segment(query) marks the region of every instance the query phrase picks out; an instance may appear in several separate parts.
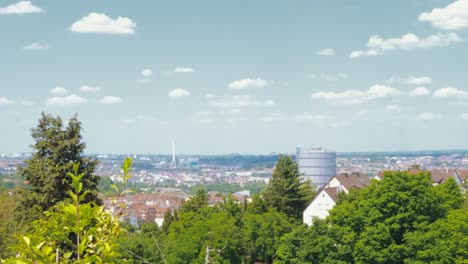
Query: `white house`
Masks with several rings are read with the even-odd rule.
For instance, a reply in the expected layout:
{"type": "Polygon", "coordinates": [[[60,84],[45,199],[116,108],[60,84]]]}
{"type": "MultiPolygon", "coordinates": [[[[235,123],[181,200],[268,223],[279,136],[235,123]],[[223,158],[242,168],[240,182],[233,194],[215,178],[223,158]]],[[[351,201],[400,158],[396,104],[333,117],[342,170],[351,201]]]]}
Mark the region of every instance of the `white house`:
{"type": "Polygon", "coordinates": [[[329,211],[334,207],[339,198],[339,193],[343,192],[347,194],[353,188],[362,188],[366,187],[370,185],[370,181],[369,177],[365,174],[354,172],[350,174],[346,173],[342,173],[331,178],[328,182],[318,193],[314,199],[308,207],[307,207],[303,213],[303,222],[308,225],[312,225],[314,218],[325,219],[329,215],[329,211]]]}

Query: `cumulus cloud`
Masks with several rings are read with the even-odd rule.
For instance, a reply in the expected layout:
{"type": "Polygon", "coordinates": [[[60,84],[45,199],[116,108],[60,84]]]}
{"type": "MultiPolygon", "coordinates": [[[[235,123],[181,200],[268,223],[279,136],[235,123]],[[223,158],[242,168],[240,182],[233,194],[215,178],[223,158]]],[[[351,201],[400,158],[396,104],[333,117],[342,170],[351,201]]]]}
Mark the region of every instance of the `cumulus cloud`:
{"type": "Polygon", "coordinates": [[[237,90],[241,90],[252,87],[264,87],[268,85],[268,83],[267,81],[260,78],[250,79],[252,78],[244,78],[246,79],[237,80],[232,82],[228,84],[228,88],[237,90]]]}
{"type": "Polygon", "coordinates": [[[449,33],[445,34],[441,33],[431,35],[425,38],[421,38],[413,34],[409,33],[400,37],[384,39],[376,35],[371,36],[368,41],[366,45],[368,50],[364,51],[360,50],[358,51],[354,51],[350,54],[350,58],[357,58],[365,56],[372,56],[379,55],[383,53],[388,51],[401,50],[407,50],[448,46],[454,43],[457,43],[462,41],[456,33],[449,33]]]}
{"type": "Polygon", "coordinates": [[[410,92],[410,96],[422,96],[429,95],[430,93],[430,92],[427,88],[423,87],[418,87],[416,88],[412,91],[410,92]]]}
{"type": "Polygon", "coordinates": [[[324,56],[333,56],[335,54],[334,50],[330,48],[326,48],[326,49],[321,50],[317,52],[317,55],[324,56]]]}
{"type": "Polygon", "coordinates": [[[151,76],[153,75],[153,71],[152,70],[147,68],[147,69],[142,70],[142,73],[141,71],[140,75],[137,80],[137,83],[145,84],[146,83],[150,83],[151,81],[151,76]]]}
{"type": "Polygon", "coordinates": [[[442,88],[434,92],[433,97],[441,98],[458,97],[463,97],[468,95],[468,92],[456,88],[450,87],[444,87],[446,88],[442,88]]]}
{"type": "Polygon", "coordinates": [[[329,82],[333,82],[346,79],[349,77],[348,74],[344,73],[330,74],[323,73],[319,73],[321,74],[309,74],[307,77],[311,79],[315,79],[321,81],[329,82]]]}
{"type": "Polygon", "coordinates": [[[174,69],[174,72],[177,73],[191,73],[195,72],[195,69],[187,67],[178,67],[174,69]]]}
{"type": "Polygon", "coordinates": [[[398,96],[403,93],[398,89],[383,85],[377,85],[379,84],[371,86],[367,91],[355,90],[348,90],[341,92],[317,92],[312,94],[312,99],[322,99],[336,103],[341,104],[360,104],[364,102],[380,98],[388,97],[393,96],[398,96]]]}
{"type": "Polygon", "coordinates": [[[122,102],[122,99],[120,97],[110,96],[105,96],[98,102],[101,104],[117,104],[122,102]]]}
{"type": "Polygon", "coordinates": [[[176,88],[168,93],[168,97],[171,98],[177,98],[190,96],[190,92],[184,89],[180,88],[176,88]]]}
{"type": "Polygon", "coordinates": [[[148,77],[152,76],[153,73],[151,69],[144,69],[141,73],[142,76],[144,77],[148,77]]]}
{"type": "Polygon", "coordinates": [[[87,99],[82,97],[75,94],[71,94],[71,95],[60,97],[61,96],[54,97],[47,99],[46,104],[48,105],[65,106],[70,105],[74,105],[83,104],[87,102],[87,99]]]}
{"type": "Polygon", "coordinates": [[[100,91],[100,87],[93,86],[89,86],[85,85],[80,87],[80,91],[85,92],[98,92],[100,91]]]}
{"type": "Polygon", "coordinates": [[[417,77],[413,76],[410,76],[409,78],[404,81],[408,84],[416,85],[431,84],[432,82],[432,81],[430,77],[426,76],[417,77]]]}
{"type": "Polygon", "coordinates": [[[369,50],[365,51],[359,50],[358,51],[354,51],[350,53],[349,57],[353,59],[356,58],[363,57],[376,56],[381,55],[381,53],[375,50],[369,50]]]}
{"type": "Polygon", "coordinates": [[[14,14],[20,14],[37,13],[41,13],[45,11],[41,8],[32,4],[30,1],[21,1],[15,4],[12,4],[6,7],[0,7],[0,15],[5,14],[3,15],[14,14]]]}
{"type": "Polygon", "coordinates": [[[443,116],[442,114],[436,113],[425,112],[418,114],[416,117],[417,120],[426,121],[437,119],[441,119],[443,116]]]}
{"type": "Polygon", "coordinates": [[[307,121],[322,120],[327,118],[323,115],[319,114],[303,113],[295,116],[294,119],[298,121],[307,121]]]}
{"type": "Polygon", "coordinates": [[[468,27],[468,0],[458,0],[442,8],[434,8],[432,11],[423,13],[418,16],[419,21],[430,22],[432,25],[434,27],[446,30],[458,30],[463,29],[468,27]]]}
{"type": "Polygon", "coordinates": [[[95,33],[118,34],[132,34],[135,32],[136,24],[130,19],[126,17],[118,17],[117,19],[113,19],[102,13],[95,13],[93,12],[72,24],[69,28],[70,31],[80,33],[95,33]]]}
{"type": "Polygon", "coordinates": [[[26,45],[22,48],[25,50],[46,50],[50,47],[49,46],[45,44],[41,44],[36,42],[28,45],[26,45]]]}
{"type": "Polygon", "coordinates": [[[205,93],[205,98],[210,99],[214,98],[215,96],[215,95],[211,93],[207,93],[206,95],[205,93]]]}
{"type": "Polygon", "coordinates": [[[460,116],[461,119],[464,120],[468,120],[468,113],[462,113],[460,116]]]}
{"type": "Polygon", "coordinates": [[[57,87],[53,88],[49,91],[51,94],[58,95],[62,95],[67,93],[67,90],[65,88],[61,87],[57,87]]]}
{"type": "Polygon", "coordinates": [[[284,118],[281,114],[273,113],[275,114],[270,114],[264,115],[261,119],[261,121],[268,123],[278,122],[284,120],[284,118]]]}
{"type": "Polygon", "coordinates": [[[265,100],[261,100],[255,99],[248,95],[233,95],[235,96],[229,95],[231,96],[225,96],[224,98],[216,99],[212,99],[209,101],[209,105],[216,107],[225,108],[235,108],[256,107],[262,107],[271,106],[275,104],[274,100],[269,99],[265,100]]]}
{"type": "Polygon", "coordinates": [[[0,105],[8,105],[13,104],[16,102],[14,101],[4,97],[0,97],[0,105]]]}

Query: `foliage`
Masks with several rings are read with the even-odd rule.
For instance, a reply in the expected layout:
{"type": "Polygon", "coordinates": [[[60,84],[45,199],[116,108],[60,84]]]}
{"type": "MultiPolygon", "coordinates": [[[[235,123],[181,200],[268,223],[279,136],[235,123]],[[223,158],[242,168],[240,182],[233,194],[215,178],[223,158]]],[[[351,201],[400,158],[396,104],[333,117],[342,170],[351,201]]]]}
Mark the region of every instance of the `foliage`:
{"type": "Polygon", "coordinates": [[[180,210],[182,212],[197,212],[208,205],[208,200],[209,198],[207,193],[205,189],[204,188],[200,188],[199,190],[198,188],[196,195],[190,198],[187,202],[183,204],[180,210]]]}
{"type": "MultiPolygon", "coordinates": [[[[69,192],[70,201],[60,202],[44,213],[44,217],[31,223],[31,228],[25,235],[20,236],[18,245],[15,248],[19,253],[17,258],[12,258],[8,260],[11,263],[53,263],[57,257],[61,263],[107,263],[112,262],[118,257],[117,246],[115,240],[122,231],[117,219],[106,212],[102,206],[98,206],[92,202],[85,202],[86,197],[90,190],[86,190],[82,181],[86,173],[79,173],[80,165],[76,163],[73,167],[74,173],[67,173],[71,179],[70,188],[73,190],[69,192]]],[[[124,166],[129,166],[129,164],[124,164],[124,166]]]]}
{"type": "Polygon", "coordinates": [[[8,191],[4,189],[0,188],[0,259],[12,256],[13,253],[8,247],[14,243],[15,239],[14,235],[18,232],[19,225],[15,220],[13,213],[16,207],[16,204],[13,197],[9,195],[8,191]]]}
{"type": "Polygon", "coordinates": [[[277,210],[298,221],[302,218],[302,213],[303,211],[311,201],[314,195],[310,182],[305,182],[301,181],[298,165],[288,156],[280,156],[277,163],[272,177],[264,194],[264,198],[267,204],[277,210]]]}
{"type": "Polygon", "coordinates": [[[328,226],[324,220],[314,220],[314,225],[309,228],[304,225],[299,226],[290,233],[284,236],[277,251],[277,258],[274,263],[283,264],[288,264],[311,263],[315,264],[322,263],[339,263],[336,256],[335,243],[334,239],[330,237],[328,226]]]}
{"type": "Polygon", "coordinates": [[[116,241],[119,245],[119,249],[118,250],[121,255],[119,258],[120,261],[127,261],[127,263],[162,263],[165,259],[160,250],[165,241],[165,236],[158,228],[156,224],[153,223],[149,224],[143,224],[140,230],[133,232],[129,232],[119,237],[116,241]]]}
{"type": "Polygon", "coordinates": [[[404,262],[407,263],[468,263],[468,212],[461,210],[453,210],[448,214],[447,218],[440,219],[428,226],[421,226],[420,230],[407,236],[409,247],[412,252],[416,254],[404,262]]]}
{"type": "Polygon", "coordinates": [[[365,189],[353,190],[347,195],[342,196],[335,207],[330,212],[330,216],[324,221],[315,221],[313,226],[306,230],[300,229],[285,237],[278,251],[279,263],[300,263],[300,260],[311,263],[417,263],[453,263],[466,257],[466,252],[455,247],[466,247],[462,238],[466,232],[460,219],[464,219],[461,213],[453,215],[453,210],[461,207],[461,193],[459,187],[450,180],[437,187],[432,186],[431,175],[427,172],[422,172],[416,175],[405,172],[385,172],[383,181],[372,181],[371,185],[365,189]],[[430,248],[434,249],[439,246],[437,253],[441,250],[453,250],[448,253],[444,253],[437,258],[430,254],[430,248]],[[457,244],[447,239],[450,235],[457,239],[457,244]],[[450,261],[440,261],[445,255],[450,261]],[[448,234],[437,233],[436,228],[448,234]],[[447,213],[452,218],[447,220],[447,213]],[[442,239],[438,239],[438,234],[442,239]]]}
{"type": "Polygon", "coordinates": [[[222,211],[215,207],[204,206],[197,211],[185,211],[179,215],[179,220],[171,224],[168,239],[168,254],[167,259],[168,263],[207,263],[236,263],[240,263],[241,256],[240,245],[241,241],[240,232],[235,223],[235,219],[227,213],[222,211]]]}
{"type": "Polygon", "coordinates": [[[31,147],[34,149],[33,155],[26,163],[25,167],[20,167],[19,172],[29,184],[27,189],[23,189],[17,213],[28,212],[30,208],[37,206],[44,210],[48,210],[56,204],[69,198],[68,193],[71,189],[71,178],[67,176],[68,172],[73,170],[74,164],[79,164],[78,173],[83,175],[82,179],[83,189],[86,193],[83,201],[86,202],[102,203],[97,196],[97,186],[100,178],[93,174],[98,161],[82,156],[86,145],[82,141],[81,129],[81,124],[76,115],[70,119],[67,126],[65,127],[60,117],[55,117],[42,113],[38,126],[32,129],[32,136],[35,142],[31,147]]]}
{"type": "Polygon", "coordinates": [[[293,226],[285,215],[274,210],[275,209],[270,209],[269,211],[263,214],[255,214],[247,213],[243,219],[243,233],[244,251],[247,257],[248,263],[253,263],[256,261],[263,261],[267,263],[273,263],[277,249],[283,236],[292,230],[293,226]]]}

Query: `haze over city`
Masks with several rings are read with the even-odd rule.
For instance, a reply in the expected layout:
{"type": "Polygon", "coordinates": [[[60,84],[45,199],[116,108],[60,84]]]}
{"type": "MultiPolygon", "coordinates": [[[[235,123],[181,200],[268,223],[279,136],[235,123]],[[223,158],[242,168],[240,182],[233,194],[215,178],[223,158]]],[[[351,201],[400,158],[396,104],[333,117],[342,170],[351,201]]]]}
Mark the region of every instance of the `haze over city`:
{"type": "Polygon", "coordinates": [[[1,1],[0,6],[0,81],[0,118],[2,122],[0,152],[27,152],[31,143],[30,128],[35,127],[42,111],[62,116],[66,120],[76,112],[83,124],[86,153],[170,153],[175,139],[178,153],[199,154],[294,152],[297,146],[323,146],[340,152],[457,149],[468,149],[468,142],[464,139],[468,126],[468,93],[467,56],[468,1],[416,0],[380,1],[248,1],[222,2],[209,0],[200,2],[188,1],[120,1],[87,3],[63,1],[1,1]]]}

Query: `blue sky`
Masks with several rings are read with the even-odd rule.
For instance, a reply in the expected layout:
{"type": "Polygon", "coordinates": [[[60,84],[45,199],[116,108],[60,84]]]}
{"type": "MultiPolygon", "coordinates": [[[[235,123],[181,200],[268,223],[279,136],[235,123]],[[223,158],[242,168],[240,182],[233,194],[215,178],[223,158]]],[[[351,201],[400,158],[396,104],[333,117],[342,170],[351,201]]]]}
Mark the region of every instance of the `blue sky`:
{"type": "Polygon", "coordinates": [[[42,111],[67,118],[76,113],[83,124],[88,153],[170,153],[174,138],[179,153],[200,154],[294,152],[295,147],[321,146],[339,151],[378,151],[444,149],[466,149],[468,125],[468,0],[449,1],[434,0],[356,1],[341,0],[311,1],[111,1],[22,1],[0,0],[0,137],[0,153],[28,151],[31,143],[30,128],[34,127],[42,111]]]}

